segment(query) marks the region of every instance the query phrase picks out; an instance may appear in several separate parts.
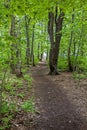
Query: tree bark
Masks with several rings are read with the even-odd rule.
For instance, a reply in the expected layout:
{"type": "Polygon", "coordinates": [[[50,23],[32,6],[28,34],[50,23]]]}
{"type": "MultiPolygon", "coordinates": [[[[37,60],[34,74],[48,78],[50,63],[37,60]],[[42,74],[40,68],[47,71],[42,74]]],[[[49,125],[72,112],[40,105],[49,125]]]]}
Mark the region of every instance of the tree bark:
{"type": "Polygon", "coordinates": [[[38,58],[40,62],[40,43],[38,43],[38,58]]]}
{"type": "Polygon", "coordinates": [[[18,41],[16,41],[17,37],[19,39],[20,34],[19,29],[20,31],[19,26],[17,29],[15,26],[16,21],[15,18],[16,20],[15,16],[12,16],[11,24],[10,35],[11,35],[13,40],[15,40],[15,44],[13,41],[11,44],[11,59],[10,63],[11,71],[12,74],[16,74],[18,76],[16,77],[21,77],[22,76],[21,67],[21,51],[20,44],[20,40],[18,41]]]}
{"type": "MultiPolygon", "coordinates": [[[[15,59],[15,55],[14,57],[15,53],[15,44],[13,43],[11,43],[11,59],[10,63],[11,73],[14,74],[15,74],[15,73],[16,66],[14,62],[15,59]]],[[[10,36],[12,36],[12,40],[14,38],[15,40],[15,16],[12,15],[11,23],[10,36]]]]}
{"type": "Polygon", "coordinates": [[[21,43],[20,39],[21,41],[20,35],[21,37],[20,28],[20,22],[19,22],[17,30],[17,36],[18,40],[16,44],[16,57],[17,61],[16,66],[16,76],[18,77],[22,77],[23,76],[21,70],[21,45],[20,41],[21,43]]]}
{"type": "Polygon", "coordinates": [[[35,25],[33,25],[33,28],[32,39],[31,52],[31,57],[32,65],[35,66],[34,55],[34,31],[35,25]]]}
{"type": "Polygon", "coordinates": [[[46,62],[48,60],[49,54],[49,50],[47,46],[46,57],[46,62]]]}
{"type": "Polygon", "coordinates": [[[25,21],[26,33],[26,39],[27,43],[26,52],[26,58],[27,66],[29,66],[30,58],[30,45],[29,32],[29,24],[30,20],[26,15],[25,17],[25,21]]]}
{"type": "Polygon", "coordinates": [[[42,46],[43,43],[41,41],[40,47],[41,51],[39,52],[41,52],[40,57],[40,61],[42,61],[43,55],[43,44],[42,46]]]}
{"type": "MultiPolygon", "coordinates": [[[[73,10],[72,19],[71,23],[72,21],[72,26],[71,30],[70,39],[68,50],[68,71],[72,72],[73,70],[73,64],[71,62],[71,48],[73,41],[73,29],[74,17],[74,8],[73,10]]],[[[74,66],[74,68],[75,68],[75,67],[74,66]]]]}
{"type": "Polygon", "coordinates": [[[72,72],[73,70],[73,66],[71,62],[71,55],[70,57],[71,53],[71,48],[73,35],[73,31],[71,31],[70,41],[68,49],[68,71],[72,72]]]}
{"type": "Polygon", "coordinates": [[[59,16],[58,15],[58,10],[56,6],[56,14],[55,16],[53,12],[49,12],[49,18],[48,27],[48,31],[50,39],[51,47],[50,47],[49,62],[50,70],[49,74],[54,75],[60,74],[58,72],[57,66],[58,64],[58,58],[60,46],[60,42],[62,34],[61,32],[62,28],[63,18],[64,18],[64,14],[61,10],[59,16]],[[55,28],[55,33],[54,30],[54,26],[55,28]]]}

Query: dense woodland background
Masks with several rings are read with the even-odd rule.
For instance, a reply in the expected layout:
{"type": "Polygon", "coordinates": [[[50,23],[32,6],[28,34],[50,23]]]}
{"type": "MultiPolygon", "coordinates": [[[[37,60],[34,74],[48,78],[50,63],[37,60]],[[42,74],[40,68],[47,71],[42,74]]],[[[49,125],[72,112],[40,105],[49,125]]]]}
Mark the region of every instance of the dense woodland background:
{"type": "MultiPolygon", "coordinates": [[[[0,117],[9,110],[8,106],[7,108],[8,101],[6,101],[7,96],[6,93],[12,89],[11,86],[13,82],[11,84],[12,78],[12,74],[16,74],[16,79],[14,80],[20,80],[17,78],[23,77],[25,73],[24,74],[25,70],[26,67],[35,66],[39,61],[43,61],[43,55],[45,54],[46,58],[45,62],[48,64],[49,68],[49,74],[54,75],[59,74],[60,71],[68,71],[77,73],[81,74],[81,77],[87,76],[87,17],[87,1],[85,0],[52,0],[0,0],[0,85],[1,83],[0,92],[0,96],[1,101],[0,102],[1,107],[0,105],[1,112],[0,117]],[[2,107],[3,105],[5,109],[3,112],[2,107]],[[8,85],[6,84],[10,84],[10,86],[8,85]]],[[[8,120],[4,120],[5,124],[9,122],[10,119],[3,117],[8,120]]],[[[25,75],[25,79],[29,80],[27,75],[25,75]]],[[[23,94],[21,94],[20,97],[23,97],[23,94]]],[[[31,82],[30,80],[29,83],[31,82]]],[[[11,111],[12,107],[10,110],[11,111]]]]}

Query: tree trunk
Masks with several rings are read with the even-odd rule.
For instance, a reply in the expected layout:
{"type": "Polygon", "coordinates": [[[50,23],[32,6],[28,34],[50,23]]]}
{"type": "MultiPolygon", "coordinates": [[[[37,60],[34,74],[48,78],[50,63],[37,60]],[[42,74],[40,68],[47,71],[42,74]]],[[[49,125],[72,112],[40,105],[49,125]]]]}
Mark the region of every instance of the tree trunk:
{"type": "Polygon", "coordinates": [[[17,28],[15,28],[15,26],[16,20],[14,19],[16,19],[15,16],[12,16],[11,26],[10,35],[12,36],[13,40],[15,40],[16,43],[12,43],[11,46],[11,63],[10,61],[11,72],[12,74],[16,74],[17,77],[21,77],[22,76],[21,67],[21,56],[20,43],[20,39],[17,43],[16,39],[18,38],[19,39],[20,34],[19,29],[20,31],[19,27],[17,28]]]}
{"type": "Polygon", "coordinates": [[[20,22],[17,29],[17,34],[18,42],[16,44],[16,57],[17,61],[16,66],[16,76],[18,77],[22,77],[23,76],[21,70],[21,45],[20,41],[21,43],[20,38],[21,35],[20,30],[20,22]]]}
{"type": "MultiPolygon", "coordinates": [[[[15,56],[15,44],[13,42],[11,45],[11,59],[10,63],[11,73],[14,74],[15,74],[15,72],[16,66],[14,62],[15,58],[14,54],[15,56]]],[[[13,36],[11,37],[15,39],[15,16],[12,15],[11,24],[10,35],[13,36]]]]}
{"type": "MultiPolygon", "coordinates": [[[[74,8],[73,10],[72,19],[71,23],[72,21],[72,26],[71,30],[70,39],[68,50],[68,69],[71,73],[73,70],[73,64],[71,62],[71,46],[73,42],[73,29],[74,17],[74,8]]],[[[75,68],[75,67],[74,66],[74,68],[75,68]]]]}
{"type": "Polygon", "coordinates": [[[40,62],[40,43],[38,43],[38,58],[40,62]]]}
{"type": "Polygon", "coordinates": [[[34,55],[34,31],[35,25],[33,25],[33,28],[32,39],[31,52],[31,57],[32,65],[35,66],[34,55]]]}
{"type": "Polygon", "coordinates": [[[73,31],[71,31],[70,41],[68,49],[68,69],[71,73],[73,70],[73,66],[71,62],[71,55],[70,57],[71,52],[71,48],[73,35],[73,31]]]}
{"type": "Polygon", "coordinates": [[[46,62],[48,60],[49,54],[49,50],[47,46],[46,58],[46,62]]]}
{"type": "Polygon", "coordinates": [[[29,66],[30,58],[30,45],[29,32],[29,24],[30,20],[26,15],[25,17],[25,21],[26,33],[26,39],[27,43],[26,52],[26,58],[27,66],[29,66]]]}
{"type": "MultiPolygon", "coordinates": [[[[83,12],[82,12],[82,25],[81,26],[80,38],[78,43],[77,53],[76,53],[76,57],[75,57],[75,66],[76,66],[76,70],[77,72],[80,72],[80,67],[79,66],[78,58],[80,54],[82,56],[82,52],[81,53],[82,45],[83,45],[83,32],[84,32],[84,28],[83,28],[84,26],[83,26],[84,24],[83,24],[83,12]]],[[[83,11],[83,10],[82,10],[83,11]]]]}
{"type": "Polygon", "coordinates": [[[41,46],[40,50],[41,48],[40,60],[41,61],[42,61],[43,55],[43,46],[41,41],[41,45],[40,48],[41,46]]]}
{"type": "Polygon", "coordinates": [[[49,74],[54,75],[55,75],[59,74],[57,69],[58,59],[60,44],[60,42],[62,34],[61,35],[62,26],[64,15],[64,14],[61,10],[59,16],[58,15],[57,6],[56,8],[56,13],[55,17],[53,12],[49,12],[49,18],[48,27],[48,31],[50,38],[51,45],[50,49],[49,60],[50,71],[49,74]],[[54,24],[55,26],[55,34],[54,31],[54,24]],[[55,25],[54,23],[55,20],[55,25]],[[55,37],[55,41],[54,39],[55,37]]]}

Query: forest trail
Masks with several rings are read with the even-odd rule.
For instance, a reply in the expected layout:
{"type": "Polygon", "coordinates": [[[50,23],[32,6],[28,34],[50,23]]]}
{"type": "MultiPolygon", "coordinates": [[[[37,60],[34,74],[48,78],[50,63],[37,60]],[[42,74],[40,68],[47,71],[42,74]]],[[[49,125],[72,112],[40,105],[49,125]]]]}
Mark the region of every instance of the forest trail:
{"type": "MultiPolygon", "coordinates": [[[[61,84],[63,81],[65,82],[63,78],[64,78],[62,74],[57,76],[58,78],[59,80],[60,81],[56,82],[58,80],[52,80],[52,78],[57,77],[55,76],[51,76],[47,75],[48,71],[47,67],[44,63],[40,63],[37,67],[33,67],[31,70],[32,76],[34,79],[34,90],[36,106],[37,109],[40,113],[37,114],[36,119],[36,123],[35,128],[31,128],[31,130],[68,130],[87,130],[87,121],[85,116],[87,116],[87,112],[86,114],[87,109],[86,106],[84,107],[82,99],[83,100],[84,100],[82,97],[81,101],[81,103],[78,95],[75,90],[74,99],[72,95],[70,96],[69,92],[71,91],[72,93],[72,90],[68,91],[68,90],[61,86],[61,84]],[[82,112],[82,108],[83,106],[83,110],[82,112]],[[77,105],[79,104],[81,104],[81,105],[77,105]],[[74,100],[75,97],[75,102],[74,100]],[[77,103],[78,101],[78,104],[77,103]]],[[[67,79],[69,80],[69,76],[67,79]]],[[[73,87],[72,88],[69,87],[71,90],[73,87]]],[[[66,82],[67,87],[68,86],[66,82]]],[[[71,85],[73,84],[71,83],[70,83],[71,85]]],[[[81,95],[80,96],[81,98],[81,95]]]]}

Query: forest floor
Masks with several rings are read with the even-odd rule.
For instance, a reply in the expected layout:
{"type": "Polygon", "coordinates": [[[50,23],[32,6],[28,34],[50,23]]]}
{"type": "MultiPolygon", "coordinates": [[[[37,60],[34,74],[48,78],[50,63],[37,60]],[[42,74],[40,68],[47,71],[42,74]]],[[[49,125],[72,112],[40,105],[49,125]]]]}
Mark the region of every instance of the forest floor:
{"type": "Polygon", "coordinates": [[[57,76],[52,76],[48,75],[48,71],[49,71],[45,63],[41,63],[35,67],[31,68],[30,72],[33,78],[33,92],[35,99],[36,114],[33,116],[31,120],[28,117],[27,119],[27,126],[23,128],[24,127],[15,130],[87,130],[87,79],[81,79],[80,82],[78,80],[74,79],[71,73],[67,72],[61,72],[61,74],[57,76]],[[30,123],[31,121],[31,127],[28,123],[30,123]]]}

